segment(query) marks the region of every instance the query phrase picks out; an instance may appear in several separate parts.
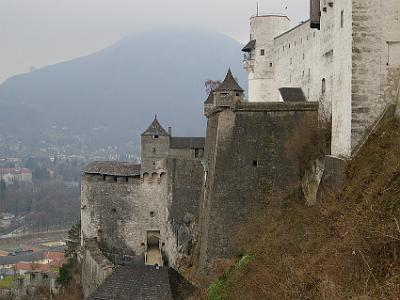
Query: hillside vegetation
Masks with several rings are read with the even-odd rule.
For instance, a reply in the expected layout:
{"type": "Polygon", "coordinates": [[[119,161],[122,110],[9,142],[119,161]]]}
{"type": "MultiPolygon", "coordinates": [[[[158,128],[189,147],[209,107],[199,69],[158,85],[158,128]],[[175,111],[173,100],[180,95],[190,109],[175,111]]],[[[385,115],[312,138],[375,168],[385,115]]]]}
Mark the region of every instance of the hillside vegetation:
{"type": "Polygon", "coordinates": [[[307,209],[302,200],[291,197],[284,206],[258,218],[239,233],[238,238],[242,251],[236,262],[216,281],[208,289],[208,299],[379,299],[400,299],[400,138],[399,123],[393,118],[385,121],[349,165],[347,170],[348,182],[341,195],[324,197],[317,206],[307,209]]]}

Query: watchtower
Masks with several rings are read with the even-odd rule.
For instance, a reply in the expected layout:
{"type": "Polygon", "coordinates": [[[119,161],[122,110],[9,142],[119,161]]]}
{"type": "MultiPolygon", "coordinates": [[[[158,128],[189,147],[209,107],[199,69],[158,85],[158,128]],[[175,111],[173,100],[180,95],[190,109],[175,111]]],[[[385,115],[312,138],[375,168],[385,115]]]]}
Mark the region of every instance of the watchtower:
{"type": "Polygon", "coordinates": [[[160,170],[165,169],[164,162],[164,158],[166,158],[168,154],[170,141],[170,136],[168,132],[163,128],[157,119],[157,116],[155,116],[154,120],[148,128],[142,133],[141,138],[141,176],[146,173],[151,174],[160,170]]]}
{"type": "Polygon", "coordinates": [[[261,16],[255,16],[250,19],[250,42],[241,50],[245,52],[244,61],[244,67],[248,73],[249,87],[249,102],[269,102],[280,101],[277,88],[275,84],[274,75],[274,38],[275,38],[288,30],[290,21],[287,16],[277,15],[265,15],[261,16]]]}
{"type": "Polygon", "coordinates": [[[213,91],[215,104],[218,107],[227,107],[231,108],[239,101],[244,101],[244,91],[239,85],[235,79],[230,69],[229,69],[227,74],[224,80],[219,87],[213,91]]]}

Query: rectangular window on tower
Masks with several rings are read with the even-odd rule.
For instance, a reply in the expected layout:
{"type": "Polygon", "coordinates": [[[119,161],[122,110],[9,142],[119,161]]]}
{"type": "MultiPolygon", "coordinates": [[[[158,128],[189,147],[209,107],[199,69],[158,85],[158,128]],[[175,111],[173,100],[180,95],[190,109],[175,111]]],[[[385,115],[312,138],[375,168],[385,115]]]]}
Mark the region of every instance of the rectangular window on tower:
{"type": "Polygon", "coordinates": [[[263,49],[260,50],[260,55],[263,56],[265,55],[265,50],[263,49]]]}
{"type": "Polygon", "coordinates": [[[202,148],[196,148],[195,151],[194,156],[195,154],[195,158],[203,158],[204,156],[204,149],[202,148]]]}

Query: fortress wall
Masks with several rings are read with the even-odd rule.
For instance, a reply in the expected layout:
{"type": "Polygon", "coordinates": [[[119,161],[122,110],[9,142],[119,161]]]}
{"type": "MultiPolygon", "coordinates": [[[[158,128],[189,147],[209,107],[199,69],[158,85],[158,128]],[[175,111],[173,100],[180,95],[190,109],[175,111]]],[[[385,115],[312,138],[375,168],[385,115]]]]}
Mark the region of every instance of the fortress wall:
{"type": "Polygon", "coordinates": [[[173,242],[168,225],[168,208],[170,205],[170,194],[168,178],[168,174],[163,174],[160,179],[159,174],[151,176],[146,176],[143,181],[139,177],[133,178],[130,182],[99,181],[102,176],[86,175],[82,176],[82,230],[84,238],[90,238],[97,237],[102,247],[111,253],[116,252],[121,255],[140,255],[146,250],[147,231],[159,230],[161,234],[161,241],[166,245],[173,242]]]}
{"type": "Polygon", "coordinates": [[[192,159],[194,156],[194,150],[190,149],[191,150],[185,149],[169,149],[169,154],[168,152],[169,157],[181,158],[186,159],[192,159]]]}
{"type": "Polygon", "coordinates": [[[322,14],[322,26],[324,26],[326,18],[330,20],[331,27],[330,30],[334,40],[333,49],[333,67],[332,72],[333,79],[332,108],[332,126],[331,155],[339,157],[351,157],[351,103],[352,93],[351,89],[352,47],[352,9],[351,0],[340,0],[334,2],[333,8],[327,6],[327,12],[322,14]]]}
{"type": "Polygon", "coordinates": [[[299,165],[298,156],[288,154],[300,152],[295,141],[298,135],[316,127],[318,116],[318,103],[244,103],[234,110],[217,110],[209,116],[207,132],[205,157],[208,161],[208,172],[206,184],[204,188],[204,197],[201,202],[199,262],[201,267],[206,268],[215,259],[228,257],[235,254],[235,237],[239,228],[261,211],[272,205],[279,205],[284,193],[298,187],[300,183],[299,165]]]}
{"type": "Polygon", "coordinates": [[[318,101],[321,94],[320,86],[321,88],[320,43],[320,32],[316,30],[311,29],[308,21],[275,39],[274,44],[274,54],[275,68],[274,66],[275,79],[278,89],[282,87],[299,87],[303,88],[304,93],[309,101],[318,101]]]}
{"type": "Polygon", "coordinates": [[[95,291],[100,284],[112,273],[113,269],[113,265],[101,252],[95,240],[91,239],[92,240],[86,240],[83,253],[82,267],[81,276],[83,293],[85,298],[95,291]]]}
{"type": "Polygon", "coordinates": [[[390,90],[397,90],[392,85],[397,85],[399,64],[400,36],[400,2],[397,0],[380,1],[376,0],[352,0],[353,8],[353,42],[352,97],[352,148],[356,147],[368,131],[368,129],[382,113],[389,103],[394,103],[397,93],[390,90]]]}
{"type": "Polygon", "coordinates": [[[275,66],[275,76],[278,87],[301,87],[309,101],[316,101],[320,102],[319,111],[320,120],[332,128],[332,145],[331,154],[339,156],[351,156],[351,73],[352,63],[351,59],[352,43],[352,11],[351,0],[340,0],[334,2],[333,8],[321,2],[321,30],[311,29],[309,21],[276,38],[274,44],[275,66]],[[342,25],[342,10],[343,12],[343,28],[342,25]]]}
{"type": "Polygon", "coordinates": [[[192,249],[194,241],[194,233],[198,222],[199,208],[199,200],[201,196],[203,181],[203,167],[200,160],[186,159],[182,158],[178,159],[171,157],[168,161],[168,169],[173,171],[171,175],[173,179],[171,190],[173,200],[170,207],[169,216],[175,243],[169,251],[171,257],[170,262],[174,266],[178,264],[180,259],[192,254],[192,249]]]}
{"type": "Polygon", "coordinates": [[[167,168],[168,172],[159,174],[145,175],[143,179],[139,177],[129,177],[126,183],[126,177],[117,177],[117,181],[111,176],[94,175],[86,174],[82,177],[81,203],[82,245],[85,239],[97,239],[103,251],[109,257],[115,253],[119,258],[123,255],[140,256],[146,251],[147,231],[160,231],[162,248],[168,259],[169,266],[176,266],[180,259],[190,254],[193,241],[193,232],[198,216],[198,205],[202,187],[203,177],[203,168],[200,160],[196,160],[182,157],[180,158],[166,158],[163,163],[167,168]]]}

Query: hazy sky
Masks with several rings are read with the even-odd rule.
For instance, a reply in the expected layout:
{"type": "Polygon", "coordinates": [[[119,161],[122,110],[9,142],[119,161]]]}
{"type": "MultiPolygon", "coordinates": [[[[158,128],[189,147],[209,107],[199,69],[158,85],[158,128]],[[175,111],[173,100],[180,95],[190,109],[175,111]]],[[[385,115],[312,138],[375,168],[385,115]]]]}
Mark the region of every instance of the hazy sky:
{"type": "MultiPolygon", "coordinates": [[[[29,71],[32,66],[37,68],[89,54],[110,45],[132,32],[139,32],[153,29],[171,27],[201,29],[220,32],[228,35],[243,43],[247,42],[249,30],[249,16],[256,14],[256,0],[112,0],[0,0],[0,83],[11,76],[29,71]]],[[[301,21],[308,18],[308,7],[309,0],[260,0],[260,13],[286,13],[292,21],[292,25],[296,25],[301,21]]]]}

